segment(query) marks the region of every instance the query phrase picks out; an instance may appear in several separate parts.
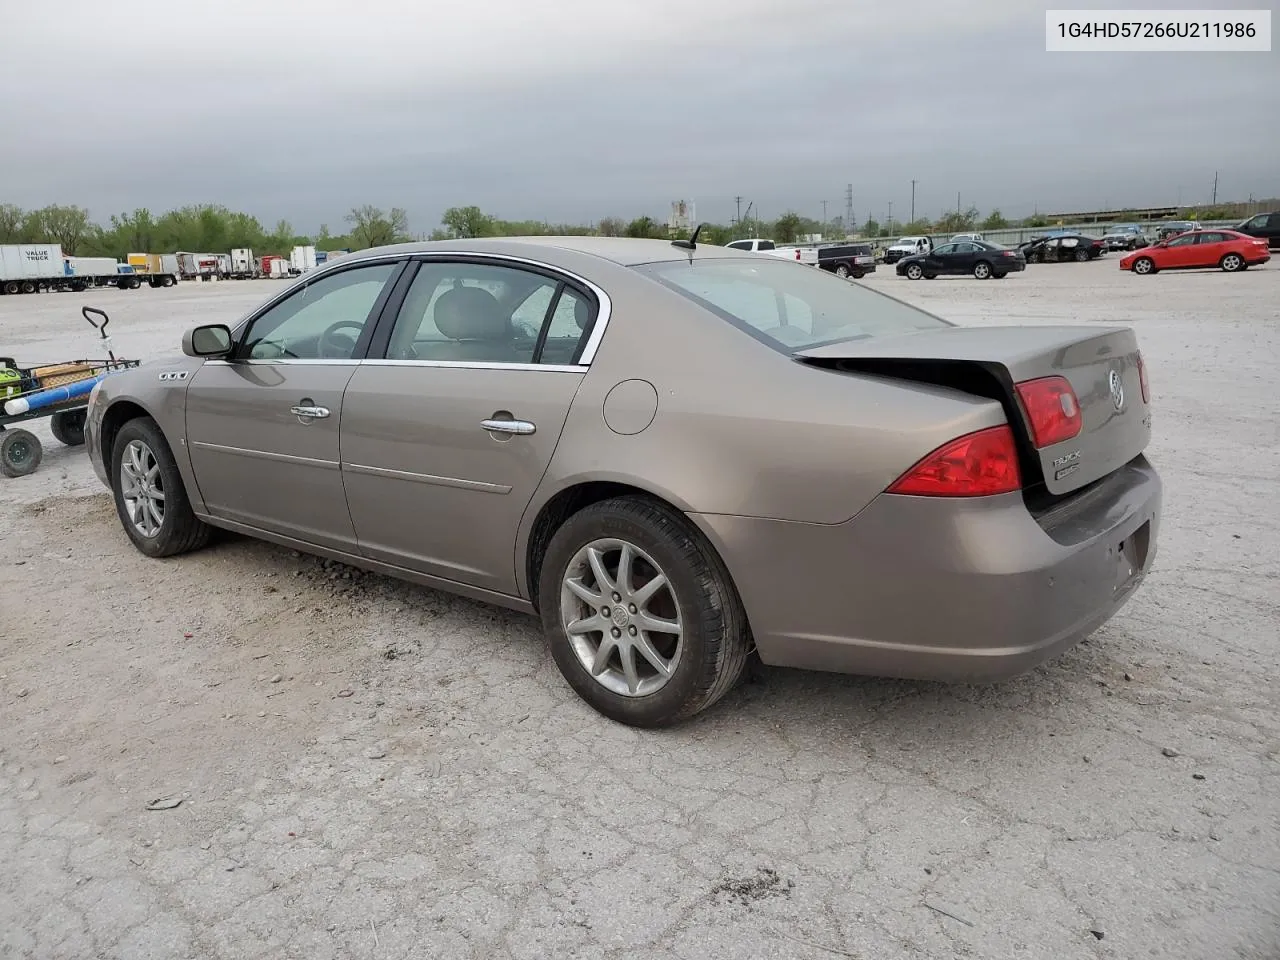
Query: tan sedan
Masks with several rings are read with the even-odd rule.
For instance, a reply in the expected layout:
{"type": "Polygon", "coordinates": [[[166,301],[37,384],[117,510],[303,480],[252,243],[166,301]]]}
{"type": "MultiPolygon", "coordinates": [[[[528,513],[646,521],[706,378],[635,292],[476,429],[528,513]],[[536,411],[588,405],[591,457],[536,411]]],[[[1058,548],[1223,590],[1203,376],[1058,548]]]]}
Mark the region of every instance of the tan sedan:
{"type": "Polygon", "coordinates": [[[1160,508],[1161,482],[1142,454],[1151,434],[1146,375],[1132,330],[1112,327],[957,327],[894,299],[804,265],[718,247],[606,238],[538,238],[411,244],[363,251],[309,274],[235,324],[198,326],[183,338],[184,355],[109,377],[92,395],[86,438],[94,465],[113,493],[124,530],[142,552],[159,558],[202,546],[214,525],[541,616],[554,658],[568,681],[601,714],[638,726],[668,725],[708,707],[735,685],[750,654],[769,664],[908,677],[989,681],[1021,672],[1077,642],[1116,611],[1152,566],[1160,508]]]}

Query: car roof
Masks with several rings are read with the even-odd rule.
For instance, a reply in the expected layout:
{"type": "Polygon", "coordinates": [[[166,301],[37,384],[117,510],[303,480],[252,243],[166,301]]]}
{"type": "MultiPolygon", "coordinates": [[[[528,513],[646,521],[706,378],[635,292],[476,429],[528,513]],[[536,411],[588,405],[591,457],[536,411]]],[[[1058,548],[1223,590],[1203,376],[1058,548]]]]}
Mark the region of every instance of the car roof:
{"type": "Polygon", "coordinates": [[[605,259],[626,267],[655,262],[686,260],[690,258],[739,258],[750,255],[739,249],[732,249],[708,243],[698,243],[694,250],[675,246],[668,240],[587,236],[529,236],[525,237],[483,238],[413,242],[370,248],[345,255],[336,262],[348,262],[372,256],[385,256],[389,254],[469,253],[535,257],[547,250],[563,250],[605,259]]]}

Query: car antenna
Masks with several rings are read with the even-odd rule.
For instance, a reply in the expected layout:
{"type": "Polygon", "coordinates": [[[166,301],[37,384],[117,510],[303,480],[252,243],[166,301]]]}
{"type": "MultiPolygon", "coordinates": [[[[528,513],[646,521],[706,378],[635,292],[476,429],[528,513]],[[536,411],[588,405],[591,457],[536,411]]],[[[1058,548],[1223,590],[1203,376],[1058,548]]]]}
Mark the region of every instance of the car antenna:
{"type": "Polygon", "coordinates": [[[696,245],[699,234],[705,224],[699,223],[688,240],[679,239],[671,241],[672,245],[680,248],[692,250],[696,249],[696,245]]]}

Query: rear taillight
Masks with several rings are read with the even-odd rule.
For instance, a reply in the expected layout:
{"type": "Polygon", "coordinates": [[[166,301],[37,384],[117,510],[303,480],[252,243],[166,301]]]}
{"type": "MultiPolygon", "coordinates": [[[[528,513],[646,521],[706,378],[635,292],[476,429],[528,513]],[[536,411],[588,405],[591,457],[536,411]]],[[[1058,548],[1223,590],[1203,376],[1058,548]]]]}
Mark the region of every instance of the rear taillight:
{"type": "Polygon", "coordinates": [[[1147,371],[1141,354],[1139,353],[1136,361],[1139,374],[1142,399],[1145,404],[1150,404],[1150,395],[1147,371]]]}
{"type": "Polygon", "coordinates": [[[1012,492],[1019,489],[1021,482],[1013,433],[1007,424],[971,433],[949,442],[922,459],[889,487],[887,492],[894,494],[937,497],[978,497],[1012,492]]]}
{"type": "Polygon", "coordinates": [[[795,253],[795,258],[797,261],[801,260],[801,252],[798,248],[795,253]]]}
{"type": "Polygon", "coordinates": [[[1034,444],[1038,448],[1044,448],[1075,437],[1081,430],[1082,418],[1077,398],[1069,382],[1063,377],[1054,376],[1017,383],[1016,390],[1028,419],[1034,444]]]}

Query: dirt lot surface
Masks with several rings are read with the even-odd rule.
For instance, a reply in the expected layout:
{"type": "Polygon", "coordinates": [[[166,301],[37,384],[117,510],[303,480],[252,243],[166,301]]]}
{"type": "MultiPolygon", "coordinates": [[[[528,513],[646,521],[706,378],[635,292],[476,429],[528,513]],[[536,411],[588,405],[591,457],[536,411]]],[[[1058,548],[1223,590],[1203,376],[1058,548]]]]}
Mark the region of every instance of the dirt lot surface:
{"type": "MultiPolygon", "coordinates": [[[[1156,414],[1151,456],[1167,483],[1156,570],[1128,607],[1084,645],[1036,672],[1001,686],[970,688],[765,670],[708,713],[676,730],[645,734],[606,722],[580,703],[557,674],[533,620],[228,535],[202,553],[159,563],[140,556],[125,537],[83,454],[50,440],[40,472],[0,486],[0,956],[44,958],[407,958],[414,957],[753,958],[1149,958],[1280,958],[1280,415],[1275,364],[1280,354],[1280,268],[1139,278],[1119,273],[1113,256],[1099,263],[1038,266],[1004,281],[902,281],[886,270],[866,281],[961,322],[1122,322],[1135,325],[1150,368],[1156,414]]],[[[233,319],[278,286],[264,282],[0,299],[0,353],[36,360],[93,352],[79,304],[108,308],[118,353],[154,357],[194,321],[233,319]]]]}

